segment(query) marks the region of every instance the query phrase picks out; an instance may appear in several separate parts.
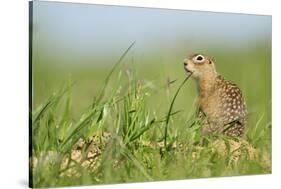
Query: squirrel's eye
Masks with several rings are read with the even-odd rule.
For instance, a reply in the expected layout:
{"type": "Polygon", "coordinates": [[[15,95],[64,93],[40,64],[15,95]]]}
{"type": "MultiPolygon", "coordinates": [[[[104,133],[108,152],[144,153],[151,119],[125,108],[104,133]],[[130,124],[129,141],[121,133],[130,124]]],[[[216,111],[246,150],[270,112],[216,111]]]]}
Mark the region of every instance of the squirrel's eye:
{"type": "Polygon", "coordinates": [[[200,56],[197,56],[196,60],[200,61],[203,60],[203,57],[199,55],[200,56]]]}

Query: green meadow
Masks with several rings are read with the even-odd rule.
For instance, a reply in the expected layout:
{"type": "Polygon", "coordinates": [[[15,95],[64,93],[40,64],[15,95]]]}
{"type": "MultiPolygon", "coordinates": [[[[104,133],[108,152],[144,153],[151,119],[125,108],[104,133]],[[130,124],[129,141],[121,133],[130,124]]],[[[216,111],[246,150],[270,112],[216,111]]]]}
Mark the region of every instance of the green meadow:
{"type": "Polygon", "coordinates": [[[120,47],[118,53],[103,55],[110,56],[106,60],[93,57],[85,57],[78,61],[88,62],[84,64],[74,64],[51,62],[43,56],[35,57],[32,62],[32,107],[30,107],[30,118],[31,144],[30,163],[31,183],[33,187],[60,186],[99,184],[197,178],[271,173],[271,43],[258,43],[247,47],[228,50],[222,49],[207,49],[199,53],[204,53],[214,57],[217,71],[226,78],[234,82],[241,88],[248,107],[248,122],[244,138],[232,138],[221,135],[201,136],[200,131],[201,126],[196,115],[196,106],[195,101],[197,93],[195,82],[183,70],[183,60],[188,54],[199,49],[177,49],[173,51],[163,52],[159,48],[156,53],[146,54],[137,54],[137,42],[120,47]]]}

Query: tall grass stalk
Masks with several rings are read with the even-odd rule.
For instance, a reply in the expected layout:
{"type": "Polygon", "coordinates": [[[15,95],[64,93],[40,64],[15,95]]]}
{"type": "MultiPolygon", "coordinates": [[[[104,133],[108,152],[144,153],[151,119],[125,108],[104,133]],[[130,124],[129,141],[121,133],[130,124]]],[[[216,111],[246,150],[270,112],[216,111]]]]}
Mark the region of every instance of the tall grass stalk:
{"type": "Polygon", "coordinates": [[[164,129],[165,127],[164,134],[164,145],[166,149],[167,147],[167,141],[168,133],[168,129],[170,118],[172,114],[172,110],[176,99],[181,89],[188,79],[191,77],[192,73],[189,75],[188,75],[180,85],[177,90],[170,104],[166,119],[165,125],[164,129]]]}

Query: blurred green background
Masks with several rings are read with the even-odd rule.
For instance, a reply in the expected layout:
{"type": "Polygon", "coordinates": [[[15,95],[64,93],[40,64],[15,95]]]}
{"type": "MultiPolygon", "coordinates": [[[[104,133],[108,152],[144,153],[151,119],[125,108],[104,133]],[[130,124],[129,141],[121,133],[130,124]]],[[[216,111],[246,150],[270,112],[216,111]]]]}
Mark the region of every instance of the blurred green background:
{"type": "MultiPolygon", "coordinates": [[[[94,98],[102,87],[105,77],[127,47],[135,40],[136,43],[119,68],[128,75],[134,72],[139,80],[151,88],[152,92],[148,93],[148,105],[152,112],[162,115],[166,113],[171,97],[179,84],[186,75],[183,69],[183,60],[188,54],[196,52],[207,54],[215,59],[215,64],[218,72],[242,88],[250,112],[249,119],[255,123],[262,117],[261,124],[268,124],[271,120],[271,16],[221,13],[129,7],[77,4],[69,4],[49,2],[35,1],[33,9],[33,26],[32,89],[33,109],[35,109],[64,84],[70,81],[75,82],[72,92],[72,109],[73,119],[78,118],[84,110],[90,106],[94,98]],[[167,82],[177,80],[172,84],[167,86],[167,82]]],[[[175,110],[183,110],[180,116],[185,120],[195,111],[194,100],[196,96],[196,88],[194,82],[190,79],[180,93],[175,105],[175,110]]],[[[109,86],[106,92],[110,94],[111,90],[109,86]]],[[[126,81],[124,80],[123,88],[126,88],[126,81]]]]}

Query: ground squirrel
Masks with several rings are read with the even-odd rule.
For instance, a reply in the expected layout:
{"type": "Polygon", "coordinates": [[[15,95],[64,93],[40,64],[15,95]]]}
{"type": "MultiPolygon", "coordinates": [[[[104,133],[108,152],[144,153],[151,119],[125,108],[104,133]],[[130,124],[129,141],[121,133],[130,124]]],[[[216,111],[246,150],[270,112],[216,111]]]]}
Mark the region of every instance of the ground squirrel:
{"type": "Polygon", "coordinates": [[[215,68],[214,61],[210,57],[200,54],[192,54],[184,60],[184,68],[187,72],[192,74],[192,76],[196,81],[198,88],[198,115],[202,123],[202,134],[205,135],[216,132],[221,132],[229,136],[241,136],[243,135],[246,122],[246,116],[247,112],[246,107],[245,100],[243,99],[241,91],[238,86],[233,83],[229,81],[224,79],[221,75],[217,73],[215,68]]]}

